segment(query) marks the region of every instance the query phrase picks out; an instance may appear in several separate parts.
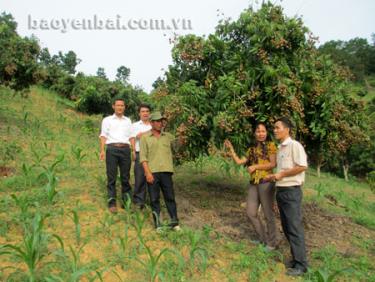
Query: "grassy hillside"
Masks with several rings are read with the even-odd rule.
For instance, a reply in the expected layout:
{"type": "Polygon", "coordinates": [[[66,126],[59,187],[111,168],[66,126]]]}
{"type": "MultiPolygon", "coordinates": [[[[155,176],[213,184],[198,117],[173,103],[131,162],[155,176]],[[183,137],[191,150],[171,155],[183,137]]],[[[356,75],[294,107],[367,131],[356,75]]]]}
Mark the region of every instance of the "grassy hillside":
{"type": "Polygon", "coordinates": [[[319,180],[313,171],[309,171],[305,188],[304,221],[311,271],[302,278],[292,279],[284,275],[283,260],[289,256],[288,246],[284,239],[280,250],[271,252],[251,242],[257,238],[241,204],[245,200],[247,180],[246,173],[235,169],[231,163],[214,157],[204,158],[177,168],[174,177],[179,215],[183,229],[181,233],[167,231],[162,234],[156,234],[153,229],[149,209],[142,213],[130,207],[116,215],[109,214],[106,207],[105,164],[98,160],[98,134],[101,116],[84,116],[74,111],[69,102],[43,89],[33,88],[28,98],[23,98],[5,89],[0,89],[0,174],[0,281],[222,281],[319,281],[320,276],[331,275],[339,270],[338,281],[375,281],[375,195],[365,183],[347,182],[324,173],[319,180]]]}

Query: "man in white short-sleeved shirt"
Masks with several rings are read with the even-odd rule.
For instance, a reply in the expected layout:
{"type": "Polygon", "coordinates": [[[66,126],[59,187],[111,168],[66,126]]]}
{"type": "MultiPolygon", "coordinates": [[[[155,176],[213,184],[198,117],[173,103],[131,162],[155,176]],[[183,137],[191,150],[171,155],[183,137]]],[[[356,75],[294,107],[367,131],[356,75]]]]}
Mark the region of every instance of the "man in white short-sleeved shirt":
{"type": "Polygon", "coordinates": [[[283,231],[290,245],[293,259],[285,264],[288,268],[287,274],[291,276],[299,276],[304,274],[307,270],[308,266],[306,254],[304,235],[304,231],[302,219],[302,192],[301,187],[305,180],[305,171],[307,168],[307,157],[303,147],[298,141],[291,139],[292,122],[287,118],[284,117],[277,120],[274,127],[274,132],[275,136],[281,143],[278,148],[277,157],[277,169],[276,173],[269,176],[269,180],[276,181],[276,198],[280,214],[283,231]]]}
{"type": "Polygon", "coordinates": [[[130,143],[132,124],[130,119],[124,116],[125,108],[125,104],[124,100],[119,98],[114,100],[112,107],[114,111],[113,115],[104,118],[102,122],[100,137],[100,159],[106,161],[107,186],[108,194],[108,206],[111,213],[117,213],[116,200],[116,185],[117,171],[119,166],[120,172],[121,183],[122,189],[122,207],[124,207],[124,201],[131,198],[131,188],[129,183],[131,162],[130,147],[130,143]]]}
{"type": "Polygon", "coordinates": [[[142,165],[139,161],[140,147],[140,139],[142,135],[151,130],[151,125],[149,120],[150,114],[150,106],[146,104],[142,104],[138,107],[138,111],[140,118],[140,120],[132,124],[132,132],[130,141],[132,146],[136,150],[133,150],[134,170],[135,184],[133,195],[133,201],[140,209],[144,208],[146,198],[147,184],[145,175],[144,170],[142,165]]]}

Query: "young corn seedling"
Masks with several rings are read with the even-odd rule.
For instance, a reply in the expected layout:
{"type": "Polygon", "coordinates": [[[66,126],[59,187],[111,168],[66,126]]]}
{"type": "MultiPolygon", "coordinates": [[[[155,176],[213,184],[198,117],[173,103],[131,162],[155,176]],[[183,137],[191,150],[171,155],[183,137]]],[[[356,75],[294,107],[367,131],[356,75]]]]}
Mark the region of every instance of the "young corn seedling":
{"type": "Polygon", "coordinates": [[[43,173],[43,174],[47,179],[47,183],[44,187],[44,188],[46,192],[47,200],[49,204],[53,204],[54,200],[55,197],[58,193],[56,189],[57,184],[58,180],[53,171],[48,170],[43,173]]]}
{"type": "Polygon", "coordinates": [[[80,245],[81,239],[81,225],[79,219],[78,212],[76,210],[72,210],[71,213],[72,215],[69,217],[72,219],[75,226],[75,234],[76,244],[79,245],[80,245]]]}
{"type": "Polygon", "coordinates": [[[144,249],[145,248],[148,259],[146,260],[141,259],[137,257],[133,258],[141,264],[144,268],[148,276],[148,281],[153,282],[156,280],[159,275],[160,271],[159,272],[158,266],[160,258],[168,252],[170,252],[170,249],[166,248],[161,249],[159,253],[160,254],[155,254],[151,249],[151,248],[144,244],[143,245],[144,249]]]}
{"type": "Polygon", "coordinates": [[[42,161],[48,156],[51,154],[48,151],[44,150],[36,150],[34,145],[31,145],[30,148],[31,151],[33,156],[34,166],[40,167],[42,161]]]}
{"type": "Polygon", "coordinates": [[[25,112],[24,110],[23,115],[23,123],[26,129],[28,122],[28,118],[30,113],[27,111],[25,112]]]}
{"type": "Polygon", "coordinates": [[[170,249],[168,248],[164,248],[160,250],[158,254],[154,253],[150,247],[146,244],[142,234],[137,232],[137,237],[140,243],[143,247],[145,249],[148,260],[141,259],[137,257],[134,257],[135,260],[143,266],[146,272],[148,277],[148,281],[153,282],[159,277],[162,276],[159,267],[159,263],[161,258],[169,253],[176,255],[179,261],[179,264],[183,266],[184,262],[182,255],[180,254],[175,250],[170,249]]]}
{"type": "Polygon", "coordinates": [[[195,261],[199,255],[200,261],[199,267],[203,273],[207,269],[208,253],[207,249],[199,245],[202,240],[202,237],[200,233],[191,231],[188,234],[190,248],[189,255],[189,259],[188,263],[193,270],[195,266],[195,261]]]}
{"type": "Polygon", "coordinates": [[[30,166],[24,163],[22,165],[22,173],[24,180],[24,185],[27,187],[31,186],[31,175],[32,177],[33,166],[30,166]]]}
{"type": "Polygon", "coordinates": [[[89,264],[82,264],[80,256],[83,249],[85,245],[80,246],[77,250],[70,246],[69,247],[70,254],[67,254],[65,250],[64,245],[60,240],[61,248],[57,254],[57,256],[62,260],[58,263],[61,268],[62,266],[62,271],[64,274],[68,273],[68,276],[63,275],[63,278],[55,274],[51,274],[46,280],[48,282],[75,282],[82,281],[83,277],[89,275],[93,270],[89,264]]]}
{"type": "Polygon", "coordinates": [[[127,225],[130,225],[132,221],[132,211],[131,209],[132,205],[132,201],[129,195],[126,195],[127,199],[122,201],[122,204],[126,212],[126,216],[125,220],[127,225]]]}
{"type": "Polygon", "coordinates": [[[131,259],[130,248],[130,244],[132,240],[133,239],[129,239],[128,235],[126,233],[124,237],[119,237],[115,239],[115,243],[117,244],[119,248],[119,252],[116,254],[117,258],[117,260],[119,263],[122,269],[125,270],[127,269],[129,259],[131,259]]]}
{"type": "Polygon", "coordinates": [[[82,161],[87,155],[88,154],[84,154],[82,148],[74,146],[72,146],[71,149],[71,151],[73,155],[75,160],[77,161],[78,166],[79,168],[82,161]]]}
{"type": "Polygon", "coordinates": [[[54,171],[56,166],[64,160],[64,154],[60,154],[56,159],[54,163],[48,167],[43,165],[44,171],[39,175],[38,179],[43,178],[43,177],[47,179],[47,182],[44,188],[46,192],[47,200],[49,204],[53,204],[55,196],[58,194],[56,187],[58,182],[58,178],[56,176],[54,171]]]}
{"type": "Polygon", "coordinates": [[[27,267],[27,273],[29,280],[29,282],[33,282],[37,280],[37,271],[40,264],[42,260],[48,253],[47,249],[47,245],[49,240],[49,236],[43,232],[44,219],[46,219],[39,214],[41,213],[37,213],[34,217],[31,228],[31,230],[26,230],[22,243],[20,246],[9,244],[4,245],[0,250],[0,255],[6,254],[10,255],[14,258],[23,262],[27,267]]]}
{"type": "Polygon", "coordinates": [[[330,273],[326,270],[319,269],[309,274],[309,277],[311,281],[322,282],[332,282],[337,281],[337,277],[341,274],[345,273],[346,272],[350,272],[353,270],[349,269],[344,269],[338,270],[332,273],[330,273]]]}
{"type": "Polygon", "coordinates": [[[113,216],[113,215],[106,213],[105,212],[103,218],[99,220],[99,223],[102,230],[101,232],[105,234],[107,237],[108,238],[112,238],[112,234],[111,227],[115,222],[113,216]]]}
{"type": "Polygon", "coordinates": [[[128,197],[126,201],[123,201],[123,205],[126,212],[125,215],[124,236],[125,237],[119,237],[115,239],[115,242],[118,246],[119,250],[117,254],[116,253],[116,258],[120,265],[123,270],[125,270],[128,265],[128,261],[132,256],[130,248],[130,244],[133,240],[129,238],[129,228],[132,223],[132,219],[133,217],[132,213],[131,208],[132,203],[129,197],[128,197]]]}
{"type": "Polygon", "coordinates": [[[134,214],[133,219],[134,217],[134,220],[132,224],[136,231],[138,236],[142,236],[142,232],[144,225],[145,222],[148,217],[148,213],[141,213],[141,212],[137,210],[134,214]]]}
{"type": "Polygon", "coordinates": [[[40,128],[41,128],[42,122],[37,118],[36,117],[32,123],[33,135],[35,136],[37,135],[40,128]]]}
{"type": "Polygon", "coordinates": [[[28,208],[30,207],[30,203],[28,197],[24,195],[18,196],[14,195],[16,194],[11,194],[11,198],[12,198],[15,204],[19,209],[20,210],[19,219],[21,222],[21,223],[25,225],[27,220],[29,217],[28,208]]]}

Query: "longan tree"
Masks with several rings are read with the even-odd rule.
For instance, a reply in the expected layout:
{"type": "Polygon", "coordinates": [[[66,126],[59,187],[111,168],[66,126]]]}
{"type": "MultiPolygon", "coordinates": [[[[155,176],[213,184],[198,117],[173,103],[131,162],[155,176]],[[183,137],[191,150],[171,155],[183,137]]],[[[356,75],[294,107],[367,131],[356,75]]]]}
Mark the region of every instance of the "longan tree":
{"type": "Polygon", "coordinates": [[[218,25],[215,33],[205,37],[190,35],[182,36],[175,39],[172,51],[173,64],[169,66],[163,81],[159,81],[152,95],[154,101],[164,112],[169,121],[170,126],[184,139],[186,146],[179,157],[187,159],[193,159],[202,154],[206,154],[211,146],[220,146],[225,138],[229,138],[239,151],[244,151],[251,141],[253,127],[256,122],[262,121],[271,126],[278,116],[288,116],[294,121],[296,137],[306,145],[312,160],[322,165],[328,153],[339,154],[343,152],[352,144],[364,138],[361,122],[361,105],[351,100],[346,90],[350,73],[344,68],[336,65],[326,56],[321,55],[315,46],[316,41],[300,18],[289,18],[284,15],[281,7],[266,2],[257,12],[250,8],[244,11],[236,21],[222,20],[218,25]]]}

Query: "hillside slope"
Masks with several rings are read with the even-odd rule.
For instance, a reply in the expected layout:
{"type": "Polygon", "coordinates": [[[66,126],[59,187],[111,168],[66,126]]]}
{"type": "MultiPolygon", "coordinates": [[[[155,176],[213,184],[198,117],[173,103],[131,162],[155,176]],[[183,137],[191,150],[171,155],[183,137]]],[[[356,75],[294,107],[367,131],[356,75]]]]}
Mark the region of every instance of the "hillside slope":
{"type": "MultiPolygon", "coordinates": [[[[68,102],[50,92],[34,87],[28,98],[23,98],[5,89],[0,89],[0,138],[1,142],[0,187],[0,281],[11,281],[106,281],[292,281],[283,274],[285,270],[282,260],[289,255],[288,245],[284,240],[279,251],[270,252],[252,242],[256,237],[241,205],[246,195],[247,176],[242,172],[225,173],[234,167],[221,159],[210,157],[178,167],[174,175],[179,215],[184,231],[180,233],[167,231],[161,235],[153,231],[149,209],[141,213],[131,207],[117,215],[109,214],[106,207],[105,164],[98,160],[98,135],[101,117],[83,115],[74,111],[68,102]]],[[[375,281],[375,196],[367,185],[353,181],[348,183],[327,174],[318,179],[313,172],[309,172],[305,192],[304,219],[309,256],[312,268],[306,276],[294,281],[317,281],[319,274],[329,274],[348,268],[352,270],[339,273],[340,281],[375,281]]]]}

